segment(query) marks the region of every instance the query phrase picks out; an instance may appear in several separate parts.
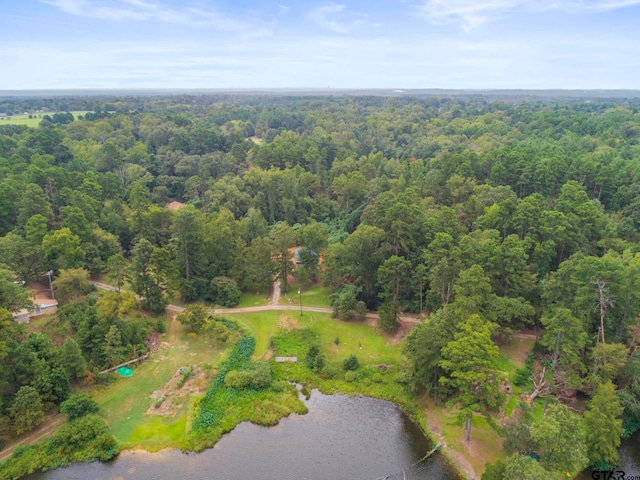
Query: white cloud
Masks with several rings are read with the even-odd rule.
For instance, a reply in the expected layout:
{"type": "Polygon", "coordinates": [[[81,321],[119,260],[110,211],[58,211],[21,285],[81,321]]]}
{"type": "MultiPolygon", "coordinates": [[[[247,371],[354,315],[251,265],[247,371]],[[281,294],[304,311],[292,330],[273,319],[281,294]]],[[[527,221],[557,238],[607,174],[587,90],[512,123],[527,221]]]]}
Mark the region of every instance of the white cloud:
{"type": "Polygon", "coordinates": [[[490,16],[512,9],[522,2],[517,0],[482,0],[478,1],[470,0],[428,0],[421,8],[421,12],[426,19],[434,24],[439,24],[455,23],[460,25],[465,31],[476,27],[484,23],[489,20],[490,16]]]}
{"type": "Polygon", "coordinates": [[[356,26],[365,23],[363,19],[361,18],[347,22],[343,21],[341,22],[335,18],[339,14],[345,10],[345,5],[335,4],[329,4],[317,8],[313,10],[308,14],[307,18],[318,25],[329,30],[340,33],[348,33],[356,26]]]}
{"type": "Polygon", "coordinates": [[[459,25],[462,29],[468,31],[500,16],[520,11],[535,12],[558,10],[574,13],[605,12],[640,5],[640,0],[505,0],[426,0],[419,7],[420,13],[431,23],[436,25],[453,24],[459,25]]]}
{"type": "Polygon", "coordinates": [[[608,1],[584,2],[580,2],[580,7],[585,10],[600,11],[605,11],[614,10],[618,9],[631,7],[635,6],[640,5],[640,0],[610,0],[608,1]]]}
{"type": "Polygon", "coordinates": [[[250,25],[246,22],[238,21],[219,12],[187,7],[181,10],[156,3],[151,3],[140,0],[124,0],[108,2],[101,2],[93,0],[39,0],[43,3],[56,7],[65,13],[73,15],[94,18],[109,21],[149,21],[169,23],[193,26],[208,26],[223,30],[235,31],[249,29],[250,25]]]}
{"type": "Polygon", "coordinates": [[[133,44],[122,39],[84,42],[60,41],[50,42],[16,41],[0,46],[0,62],[14,74],[0,78],[0,89],[103,88],[283,88],[291,87],[382,88],[638,88],[636,79],[640,77],[640,64],[627,61],[640,55],[640,42],[625,41],[623,32],[609,32],[602,35],[556,34],[543,37],[524,33],[506,42],[500,39],[484,40],[453,39],[442,35],[427,37],[421,33],[416,35],[363,38],[342,35],[330,36],[312,34],[268,37],[256,41],[242,37],[233,42],[200,42],[203,37],[159,40],[155,39],[133,44]]]}

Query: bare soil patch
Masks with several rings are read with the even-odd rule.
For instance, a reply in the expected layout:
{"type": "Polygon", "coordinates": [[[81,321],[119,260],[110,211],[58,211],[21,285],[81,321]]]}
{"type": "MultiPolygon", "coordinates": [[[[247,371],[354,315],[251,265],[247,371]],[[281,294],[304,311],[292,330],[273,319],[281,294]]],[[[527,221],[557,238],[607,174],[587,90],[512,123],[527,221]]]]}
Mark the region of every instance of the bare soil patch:
{"type": "Polygon", "coordinates": [[[295,317],[286,315],[279,316],[277,324],[279,329],[289,331],[294,329],[298,329],[302,328],[298,321],[295,317]]]}
{"type": "Polygon", "coordinates": [[[500,353],[510,359],[518,368],[522,368],[525,364],[527,358],[534,346],[536,341],[535,337],[532,338],[528,336],[518,336],[522,334],[513,334],[508,343],[499,346],[500,353]]]}
{"type": "Polygon", "coordinates": [[[379,328],[377,324],[377,316],[367,315],[365,318],[364,323],[373,327],[377,330],[380,335],[384,336],[387,341],[392,344],[397,344],[403,341],[407,335],[411,330],[415,324],[413,323],[403,322],[401,319],[399,322],[399,327],[395,331],[391,332],[387,332],[379,328]]]}
{"type": "Polygon", "coordinates": [[[441,450],[455,465],[458,470],[462,472],[465,478],[473,480],[479,480],[480,477],[467,457],[472,456],[476,457],[478,454],[477,449],[474,444],[475,440],[473,438],[468,445],[465,441],[466,453],[452,448],[448,444],[443,433],[442,426],[443,419],[436,413],[437,408],[432,399],[428,399],[428,406],[425,411],[426,420],[428,429],[436,438],[441,445],[441,450]]]}
{"type": "Polygon", "coordinates": [[[150,395],[154,401],[149,408],[146,413],[150,415],[160,415],[170,417],[174,417],[178,412],[188,401],[191,396],[205,392],[208,384],[210,373],[205,372],[198,366],[194,366],[192,374],[184,383],[180,389],[177,384],[181,376],[181,371],[189,367],[183,366],[176,370],[171,379],[165,384],[163,388],[155,391],[150,395]],[[156,405],[162,398],[163,400],[157,408],[156,405]]]}

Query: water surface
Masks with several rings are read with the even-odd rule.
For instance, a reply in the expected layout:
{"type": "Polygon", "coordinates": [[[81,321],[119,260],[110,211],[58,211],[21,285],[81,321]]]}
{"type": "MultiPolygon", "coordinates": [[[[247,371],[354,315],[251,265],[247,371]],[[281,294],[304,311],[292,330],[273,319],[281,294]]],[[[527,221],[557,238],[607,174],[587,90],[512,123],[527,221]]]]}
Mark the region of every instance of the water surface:
{"type": "Polygon", "coordinates": [[[413,467],[432,447],[423,434],[393,403],[366,397],[350,397],[339,395],[324,395],[314,390],[307,404],[310,413],[303,415],[293,415],[280,421],[277,426],[265,428],[248,423],[241,423],[230,433],[222,437],[215,447],[198,454],[186,455],[174,450],[156,453],[138,452],[123,452],[111,463],[76,464],[64,469],[29,476],[29,480],[218,480],[321,480],[332,479],[373,480],[382,478],[416,480],[454,480],[459,478],[441,455],[437,454],[413,467]]]}

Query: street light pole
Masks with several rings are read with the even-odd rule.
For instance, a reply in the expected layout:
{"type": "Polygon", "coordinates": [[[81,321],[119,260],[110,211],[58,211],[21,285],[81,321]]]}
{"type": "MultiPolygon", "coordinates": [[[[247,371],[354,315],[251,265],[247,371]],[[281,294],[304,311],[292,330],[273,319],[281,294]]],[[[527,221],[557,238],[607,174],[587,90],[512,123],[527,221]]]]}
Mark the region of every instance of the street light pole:
{"type": "Polygon", "coordinates": [[[298,290],[300,306],[300,312],[301,318],[303,315],[302,303],[301,298],[301,288],[298,289],[298,290]]]}
{"type": "Polygon", "coordinates": [[[51,294],[52,299],[55,299],[54,291],[52,285],[52,279],[51,277],[53,273],[52,269],[45,274],[48,276],[50,288],[51,294]]]}

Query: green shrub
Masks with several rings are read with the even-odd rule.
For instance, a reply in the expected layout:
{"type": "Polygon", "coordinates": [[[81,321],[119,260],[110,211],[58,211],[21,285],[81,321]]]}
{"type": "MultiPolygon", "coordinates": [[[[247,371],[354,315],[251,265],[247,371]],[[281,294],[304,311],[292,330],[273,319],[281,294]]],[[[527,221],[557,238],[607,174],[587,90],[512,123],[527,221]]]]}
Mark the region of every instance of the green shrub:
{"type": "Polygon", "coordinates": [[[365,303],[357,298],[361,291],[361,289],[351,284],[342,284],[337,290],[337,291],[329,296],[330,305],[333,307],[332,317],[342,319],[340,320],[348,321],[354,318],[358,320],[363,320],[366,313],[366,308],[365,303]]]}
{"type": "Polygon", "coordinates": [[[166,332],[166,325],[163,317],[159,317],[156,321],[155,326],[155,331],[161,334],[162,334],[166,332]]]}
{"type": "Polygon", "coordinates": [[[354,371],[347,371],[345,374],[345,381],[349,382],[353,382],[356,381],[358,376],[356,372],[354,371]]]}
{"type": "Polygon", "coordinates": [[[532,351],[526,359],[525,366],[516,370],[513,381],[514,385],[521,386],[528,384],[530,380],[531,370],[533,366],[534,360],[534,355],[532,351]]]}
{"type": "Polygon", "coordinates": [[[348,371],[352,371],[356,370],[360,367],[360,363],[357,357],[353,354],[351,354],[348,358],[344,360],[343,365],[343,370],[348,371]]]}
{"type": "MultiPolygon", "coordinates": [[[[84,448],[90,442],[102,435],[108,433],[108,427],[102,418],[94,414],[90,414],[85,416],[64,424],[59,428],[57,433],[53,438],[55,442],[58,446],[84,448]]],[[[112,445],[115,446],[115,439],[112,445]]]]}
{"type": "Polygon", "coordinates": [[[248,370],[235,370],[228,373],[224,381],[225,386],[240,389],[263,389],[268,387],[271,383],[271,372],[270,365],[266,362],[259,362],[254,369],[248,370]]]}
{"type": "Polygon", "coordinates": [[[339,366],[333,363],[327,363],[320,372],[320,376],[325,379],[337,378],[342,374],[341,370],[339,366]]]}
{"type": "Polygon", "coordinates": [[[223,343],[227,342],[231,334],[231,330],[223,323],[212,318],[208,320],[202,330],[202,333],[208,336],[213,340],[223,343]]]}
{"type": "Polygon", "coordinates": [[[214,302],[228,308],[234,307],[239,303],[241,292],[238,287],[236,281],[224,276],[220,276],[212,279],[210,283],[212,297],[214,302]]]}
{"type": "Polygon", "coordinates": [[[182,387],[187,380],[193,376],[193,368],[194,367],[191,366],[181,369],[180,373],[180,377],[177,381],[176,384],[176,388],[178,389],[182,388],[182,387]]]}
{"type": "Polygon", "coordinates": [[[167,396],[168,395],[164,394],[154,403],[154,408],[160,408],[160,407],[164,402],[166,400],[167,396]]]}
{"type": "Polygon", "coordinates": [[[325,363],[324,358],[321,352],[319,345],[313,344],[309,349],[305,358],[305,364],[310,370],[319,371],[323,368],[325,363]]]}
{"type": "Polygon", "coordinates": [[[82,392],[77,392],[70,395],[60,406],[60,411],[68,416],[68,420],[74,420],[88,414],[97,413],[99,410],[98,404],[92,399],[88,397],[82,392]]]}

